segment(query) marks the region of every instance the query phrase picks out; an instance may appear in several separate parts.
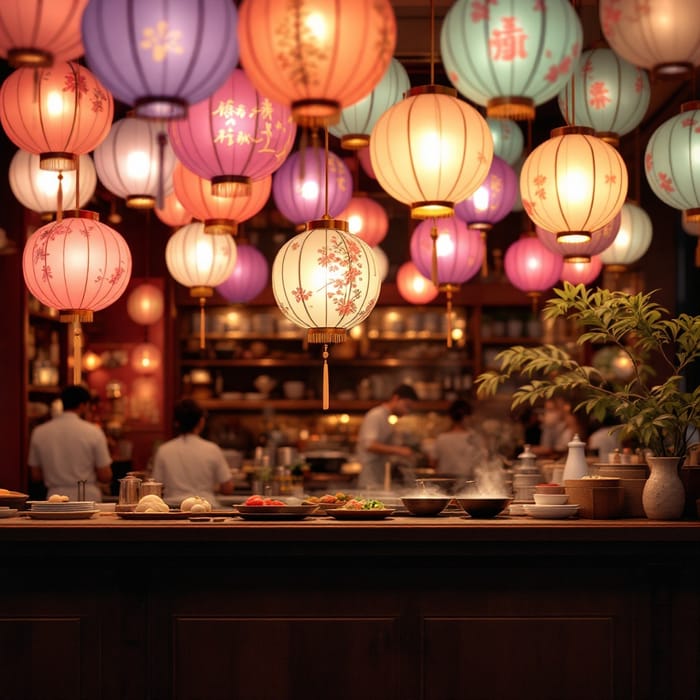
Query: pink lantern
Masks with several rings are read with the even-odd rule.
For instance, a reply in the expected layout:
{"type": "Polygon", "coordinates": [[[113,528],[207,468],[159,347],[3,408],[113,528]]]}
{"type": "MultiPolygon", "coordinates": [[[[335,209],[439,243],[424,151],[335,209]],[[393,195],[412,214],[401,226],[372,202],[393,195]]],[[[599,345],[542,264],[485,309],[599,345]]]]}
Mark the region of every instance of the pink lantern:
{"type": "Polygon", "coordinates": [[[536,237],[525,235],[508,247],[504,257],[504,264],[506,276],[512,285],[525,292],[535,300],[543,292],[552,288],[560,280],[563,263],[563,257],[551,251],[536,237]]]}
{"type": "Polygon", "coordinates": [[[357,151],[359,161],[362,168],[366,175],[372,179],[376,179],[376,175],[372,166],[369,148],[368,146],[362,148],[357,151]]]}
{"type": "Polygon", "coordinates": [[[132,290],[127,298],[127,312],[130,317],[135,323],[146,326],[154,324],[162,317],[164,308],[164,300],[163,293],[160,288],[150,283],[141,283],[132,290]]]}
{"type": "Polygon", "coordinates": [[[292,119],[290,107],[272,100],[255,89],[243,70],[236,68],[223,84],[207,98],[189,108],[187,119],[170,121],[169,130],[171,144],[178,158],[189,170],[212,183],[212,193],[219,196],[231,196],[248,193],[251,180],[258,180],[272,174],[284,162],[294,143],[296,126],[292,119]]]}
{"type": "Polygon", "coordinates": [[[228,278],[215,288],[229,303],[245,303],[257,297],[263,290],[267,284],[269,277],[269,265],[264,255],[256,248],[248,243],[239,242],[237,246],[237,257],[234,269],[228,278]]]}
{"type": "Polygon", "coordinates": [[[174,191],[164,197],[163,208],[155,207],[155,212],[160,221],[171,227],[176,228],[186,225],[192,220],[192,214],[182,205],[174,191]]]}
{"type": "Polygon", "coordinates": [[[594,255],[586,262],[564,260],[561,275],[561,281],[566,281],[575,285],[579,284],[588,285],[592,283],[599,275],[603,266],[600,256],[594,255]]]}
{"type": "Polygon", "coordinates": [[[557,239],[557,234],[536,226],[536,233],[538,238],[550,251],[562,255],[565,262],[589,262],[592,256],[603,252],[613,243],[619,230],[622,216],[621,212],[616,215],[614,219],[601,228],[592,232],[590,240],[579,243],[567,243],[557,239]]]}
{"type": "Polygon", "coordinates": [[[438,287],[429,279],[422,275],[418,268],[411,260],[402,264],[397,271],[396,280],[397,288],[401,296],[407,301],[412,304],[426,304],[436,298],[439,293],[438,287]]]}
{"type": "Polygon", "coordinates": [[[363,193],[356,192],[345,209],[341,213],[338,218],[347,221],[350,233],[357,235],[371,247],[377,246],[386,236],[389,225],[388,215],[380,204],[363,193]]]}
{"type": "Polygon", "coordinates": [[[144,374],[149,374],[159,370],[161,363],[161,351],[157,346],[149,342],[145,342],[137,345],[132,351],[131,358],[131,366],[137,372],[144,374]]]}
{"type": "Polygon", "coordinates": [[[212,234],[234,234],[237,230],[237,224],[250,218],[261,210],[269,198],[272,178],[269,176],[251,183],[249,194],[232,197],[219,197],[212,194],[210,181],[206,180],[191,172],[180,163],[176,163],[173,175],[174,192],[184,207],[196,218],[204,221],[204,232],[212,234]]]}
{"type": "Polygon", "coordinates": [[[8,76],[0,89],[0,121],[10,140],[22,149],[40,155],[40,167],[49,170],[74,170],[77,156],[93,150],[107,137],[113,117],[113,98],[90,71],[74,62],[59,62],[48,68],[19,68],[8,76]]]}

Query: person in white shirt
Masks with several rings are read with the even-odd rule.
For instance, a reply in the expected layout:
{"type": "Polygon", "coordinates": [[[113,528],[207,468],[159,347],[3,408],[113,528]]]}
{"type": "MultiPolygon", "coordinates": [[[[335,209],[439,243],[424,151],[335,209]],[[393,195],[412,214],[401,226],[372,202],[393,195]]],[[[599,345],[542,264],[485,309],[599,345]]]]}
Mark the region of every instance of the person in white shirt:
{"type": "Polygon", "coordinates": [[[459,399],[452,402],[448,410],[451,421],[450,428],[436,437],[434,449],[436,467],[439,472],[458,475],[467,479],[474,479],[477,471],[487,460],[488,452],[485,440],[473,427],[469,426],[467,422],[471,413],[471,405],[465,400],[459,399]]]}
{"type": "Polygon", "coordinates": [[[206,415],[197,402],[191,399],[183,399],[174,407],[175,420],[178,436],[160,445],[154,457],[153,478],[163,483],[163,498],[171,505],[175,506],[189,496],[199,496],[207,500],[215,507],[219,504],[215,493],[228,494],[233,493],[234,487],[229,466],[220,447],[213,442],[199,437],[206,423],[206,415]]]}
{"type": "Polygon", "coordinates": [[[72,500],[78,500],[78,481],[85,481],[85,500],[101,502],[102,492],[97,482],[108,483],[112,480],[111,459],[106,438],[102,430],[85,419],[90,407],[90,392],[80,384],[65,387],[61,394],[62,412],[33,430],[30,440],[28,460],[31,479],[36,482],[43,482],[47,488],[47,497],[54,495],[66,495],[72,500]]]}

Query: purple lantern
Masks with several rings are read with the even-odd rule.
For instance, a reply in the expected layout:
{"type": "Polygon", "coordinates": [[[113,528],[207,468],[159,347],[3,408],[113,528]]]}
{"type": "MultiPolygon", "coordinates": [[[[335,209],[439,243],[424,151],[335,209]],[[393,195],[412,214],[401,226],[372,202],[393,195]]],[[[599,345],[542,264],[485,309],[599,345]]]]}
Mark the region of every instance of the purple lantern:
{"type": "Polygon", "coordinates": [[[511,284],[531,296],[536,297],[542,292],[550,289],[559,281],[562,270],[563,262],[562,256],[549,250],[537,237],[526,235],[509,246],[504,257],[504,266],[506,275],[511,284]]]}
{"type": "Polygon", "coordinates": [[[82,37],[89,66],[115,97],[125,103],[135,105],[136,116],[166,119],[180,118],[186,115],[188,105],[204,99],[220,86],[238,63],[237,12],[232,0],[151,0],[144,2],[137,0],[90,0],[84,11],[82,22],[82,37]]]}
{"type": "Polygon", "coordinates": [[[246,303],[259,295],[267,284],[269,276],[269,265],[264,255],[256,248],[248,243],[240,242],[237,246],[237,257],[234,269],[229,277],[215,289],[230,303],[246,303]]]}
{"type": "Polygon", "coordinates": [[[516,200],[518,185],[517,177],[513,168],[502,158],[494,156],[490,169],[482,185],[468,198],[455,205],[455,215],[467,223],[470,228],[487,230],[507,216],[512,210],[516,200]]]}
{"type": "Polygon", "coordinates": [[[189,108],[187,119],[170,121],[169,133],[173,149],[181,162],[192,172],[212,182],[212,193],[219,196],[232,196],[245,193],[251,180],[258,180],[271,174],[281,166],[292,148],[297,130],[289,107],[264,96],[256,90],[242,69],[237,68],[228,77],[223,84],[208,97],[189,108]]]}
{"type": "Polygon", "coordinates": [[[592,232],[590,240],[580,243],[567,243],[557,239],[557,234],[536,226],[537,237],[550,251],[562,255],[565,262],[589,262],[592,256],[600,254],[614,242],[620,227],[621,217],[621,211],[605,226],[592,232]]]}
{"type": "MultiPolygon", "coordinates": [[[[298,225],[321,218],[326,212],[325,171],[326,153],[315,140],[306,150],[294,152],[274,174],[272,186],[273,198],[278,210],[293,223],[298,225]]],[[[328,215],[336,218],[348,205],[352,196],[352,175],[342,159],[330,151],[328,157],[328,215]]]]}

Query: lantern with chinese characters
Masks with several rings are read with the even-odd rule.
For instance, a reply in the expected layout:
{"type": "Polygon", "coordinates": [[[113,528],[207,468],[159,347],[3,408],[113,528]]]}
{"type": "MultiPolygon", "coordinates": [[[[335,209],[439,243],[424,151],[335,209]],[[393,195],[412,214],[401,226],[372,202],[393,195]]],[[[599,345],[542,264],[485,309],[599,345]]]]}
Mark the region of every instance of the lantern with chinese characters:
{"type": "Polygon", "coordinates": [[[441,30],[441,54],[448,78],[461,94],[480,105],[487,106],[487,116],[517,119],[534,119],[535,107],[555,97],[567,81],[579,57],[583,35],[580,21],[569,0],[494,3],[477,0],[457,0],[447,12],[441,30]]]}
{"type": "Polygon", "coordinates": [[[40,167],[49,170],[74,170],[77,156],[91,151],[103,141],[109,131],[113,115],[113,98],[90,71],[74,62],[58,62],[47,68],[19,68],[7,77],[0,88],[0,122],[11,141],[24,150],[40,155],[40,167]]]}
{"type": "Polygon", "coordinates": [[[155,213],[159,220],[168,226],[174,228],[178,228],[191,222],[192,218],[192,214],[181,204],[174,190],[165,196],[162,208],[155,206],[155,213]]]}
{"type": "Polygon", "coordinates": [[[493,139],[494,149],[494,155],[506,161],[509,165],[514,166],[519,160],[523,152],[524,142],[523,134],[516,122],[510,119],[488,117],[486,121],[493,139]]]}
{"type": "Polygon", "coordinates": [[[269,274],[269,265],[264,255],[256,248],[249,243],[239,242],[237,246],[237,256],[236,263],[232,272],[228,278],[216,287],[219,294],[230,303],[247,303],[259,295],[267,285],[269,274]]]}
{"type": "Polygon", "coordinates": [[[145,342],[139,344],[133,348],[131,355],[131,365],[134,371],[143,374],[149,374],[153,373],[159,369],[161,364],[161,351],[157,346],[149,342],[145,342]]]}
{"type": "Polygon", "coordinates": [[[539,240],[550,250],[561,255],[565,262],[588,262],[593,255],[600,254],[613,243],[619,230],[622,216],[621,211],[605,226],[591,233],[591,238],[587,241],[579,243],[566,243],[557,240],[556,234],[545,230],[538,226],[536,228],[536,233],[539,240]]]}
{"type": "Polygon", "coordinates": [[[592,255],[588,261],[563,261],[561,275],[560,279],[575,285],[579,284],[590,285],[599,275],[602,269],[603,265],[602,261],[598,255],[592,255]]]}
{"type": "Polygon", "coordinates": [[[172,146],[178,158],[187,169],[212,183],[212,194],[227,197],[249,193],[251,180],[259,180],[272,174],[283,163],[293,146],[296,130],[288,105],[272,100],[255,89],[243,70],[236,68],[221,86],[205,99],[189,108],[187,119],[170,121],[169,132],[172,146]]]}
{"type": "Polygon", "coordinates": [[[629,200],[622,206],[620,225],[618,232],[613,242],[600,255],[602,262],[610,272],[622,272],[630,265],[638,261],[647,251],[651,243],[653,231],[650,216],[637,204],[629,200]]]}
{"type": "Polygon", "coordinates": [[[173,175],[173,181],[175,194],[188,212],[204,222],[205,233],[229,235],[237,232],[237,224],[248,219],[258,213],[268,200],[272,184],[271,175],[250,183],[250,192],[246,195],[241,194],[235,197],[219,197],[211,194],[211,183],[191,172],[180,163],[176,163],[173,175]]]}
{"type": "Polygon", "coordinates": [[[164,309],[164,300],[163,293],[160,288],[150,283],[141,283],[134,288],[127,297],[127,312],[130,317],[135,323],[146,326],[154,324],[162,317],[164,309]]]}
{"type": "Polygon", "coordinates": [[[620,137],[630,132],[638,126],[647,111],[651,92],[649,80],[645,71],[629,63],[607,48],[584,51],[571,78],[558,97],[559,108],[568,123],[592,128],[598,137],[616,146],[620,137]]]}
{"type": "Polygon", "coordinates": [[[385,237],[388,231],[389,225],[388,215],[382,206],[364,193],[356,192],[345,209],[340,213],[339,218],[348,222],[349,232],[358,236],[372,247],[377,246],[385,237]]]}
{"type": "Polygon", "coordinates": [[[397,288],[401,296],[407,301],[412,304],[424,304],[428,303],[437,297],[439,293],[438,287],[428,278],[423,275],[418,268],[411,260],[402,264],[397,271],[396,280],[397,288]]]}
{"type": "Polygon", "coordinates": [[[263,93],[280,102],[290,105],[296,121],[305,126],[326,126],[337,122],[341,110],[365,97],[381,80],[392,57],[396,41],[396,23],[390,0],[355,0],[348,2],[328,0],[245,0],[241,5],[239,35],[242,65],[254,85],[263,93]]]}
{"type": "Polygon", "coordinates": [[[538,238],[526,234],[508,247],[504,257],[504,267],[506,275],[511,284],[531,296],[533,300],[533,309],[536,308],[538,297],[544,292],[551,289],[560,279],[563,265],[563,260],[562,256],[547,249],[538,238]]]}
{"type": "Polygon", "coordinates": [[[188,105],[198,102],[212,93],[235,67],[238,61],[237,16],[235,5],[229,0],[151,0],[144,2],[129,0],[89,0],[82,19],[82,35],[88,64],[118,100],[134,106],[137,116],[165,119],[181,118],[186,115],[188,105]]]}

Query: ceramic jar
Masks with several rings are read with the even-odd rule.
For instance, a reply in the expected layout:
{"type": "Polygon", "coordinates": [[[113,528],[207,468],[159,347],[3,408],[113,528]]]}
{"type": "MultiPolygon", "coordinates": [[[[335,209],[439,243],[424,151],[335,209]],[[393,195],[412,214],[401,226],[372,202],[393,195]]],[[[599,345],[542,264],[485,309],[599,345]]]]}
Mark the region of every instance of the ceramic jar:
{"type": "Polygon", "coordinates": [[[642,504],[647,518],[654,520],[675,520],[682,517],[685,505],[685,491],[678,472],[679,462],[678,457],[648,457],[647,461],[650,469],[650,473],[642,493],[642,504]]]}
{"type": "Polygon", "coordinates": [[[585,443],[581,441],[578,435],[574,435],[573,439],[568,444],[568,451],[562,478],[565,484],[567,480],[581,479],[589,474],[588,464],[585,455],[585,443]]]}

